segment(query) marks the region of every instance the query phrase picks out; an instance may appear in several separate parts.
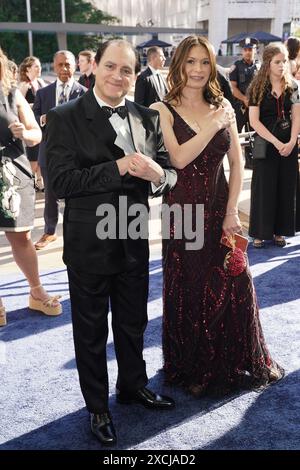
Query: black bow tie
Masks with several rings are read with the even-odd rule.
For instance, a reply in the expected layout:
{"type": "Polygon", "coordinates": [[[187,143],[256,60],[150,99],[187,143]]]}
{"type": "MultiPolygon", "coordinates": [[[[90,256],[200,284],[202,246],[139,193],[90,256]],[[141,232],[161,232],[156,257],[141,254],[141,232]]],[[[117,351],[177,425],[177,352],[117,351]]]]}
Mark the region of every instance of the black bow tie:
{"type": "Polygon", "coordinates": [[[102,106],[102,108],[108,115],[110,117],[114,114],[112,113],[116,113],[123,119],[127,116],[128,112],[126,106],[121,106],[114,108],[107,106],[102,106]]]}

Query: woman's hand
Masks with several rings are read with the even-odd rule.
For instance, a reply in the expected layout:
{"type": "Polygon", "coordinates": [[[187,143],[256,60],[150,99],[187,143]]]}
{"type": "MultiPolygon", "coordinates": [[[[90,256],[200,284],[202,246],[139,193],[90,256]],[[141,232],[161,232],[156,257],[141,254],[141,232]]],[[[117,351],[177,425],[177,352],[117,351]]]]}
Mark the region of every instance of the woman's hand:
{"type": "Polygon", "coordinates": [[[272,143],[275,148],[276,148],[280,154],[283,149],[285,144],[278,139],[276,137],[272,143]]]}
{"type": "Polygon", "coordinates": [[[212,120],[217,124],[219,130],[227,128],[234,124],[236,121],[235,117],[235,113],[232,107],[226,106],[224,107],[219,107],[219,108],[215,110],[212,120]]]}
{"type": "Polygon", "coordinates": [[[295,142],[291,141],[287,142],[289,143],[282,144],[282,145],[279,151],[280,155],[284,157],[288,157],[291,153],[295,145],[295,142]]]}
{"type": "Polygon", "coordinates": [[[16,121],[12,123],[7,127],[11,130],[14,138],[23,140],[25,138],[26,130],[24,124],[19,121],[16,121]]]}
{"type": "Polygon", "coordinates": [[[230,235],[234,235],[234,233],[237,233],[242,231],[242,226],[239,218],[237,214],[232,214],[234,215],[225,215],[225,217],[223,221],[223,225],[222,227],[224,232],[227,236],[230,235]]]}

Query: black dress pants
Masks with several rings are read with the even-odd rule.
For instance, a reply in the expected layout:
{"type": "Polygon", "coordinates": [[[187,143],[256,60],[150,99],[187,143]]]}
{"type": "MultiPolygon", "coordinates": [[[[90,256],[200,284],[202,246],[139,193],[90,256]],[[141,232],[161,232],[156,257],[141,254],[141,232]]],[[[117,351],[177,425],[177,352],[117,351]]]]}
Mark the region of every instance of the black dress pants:
{"type": "Polygon", "coordinates": [[[106,351],[106,347],[108,332],[108,324],[107,319],[110,301],[112,316],[112,325],[115,349],[118,366],[118,372],[117,389],[127,392],[133,392],[146,385],[148,381],[146,373],[146,367],[143,358],[143,336],[147,323],[147,307],[149,276],[148,263],[144,263],[141,267],[132,270],[111,275],[100,275],[81,272],[68,266],[68,273],[72,313],[73,331],[76,359],[81,389],[89,412],[98,414],[108,410],[108,397],[109,393],[106,351]]]}

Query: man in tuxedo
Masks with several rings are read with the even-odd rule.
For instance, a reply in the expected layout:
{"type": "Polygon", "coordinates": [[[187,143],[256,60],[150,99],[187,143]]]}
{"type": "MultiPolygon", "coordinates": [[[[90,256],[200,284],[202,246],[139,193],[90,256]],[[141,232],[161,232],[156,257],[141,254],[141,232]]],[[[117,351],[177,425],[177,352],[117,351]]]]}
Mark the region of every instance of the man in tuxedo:
{"type": "Polygon", "coordinates": [[[57,75],[57,80],[48,86],[37,91],[33,108],[34,113],[37,121],[40,125],[43,132],[43,138],[39,148],[38,160],[44,182],[45,194],[45,199],[44,218],[45,222],[44,233],[38,242],[34,243],[37,250],[45,248],[48,244],[56,240],[56,230],[59,214],[59,202],[49,185],[48,179],[48,175],[46,167],[45,146],[46,115],[49,110],[54,107],[75,99],[85,93],[87,89],[74,80],[74,74],[76,67],[75,57],[71,51],[62,50],[55,53],[53,61],[54,63],[54,70],[57,75]]]}
{"type": "Polygon", "coordinates": [[[138,76],[135,87],[134,101],[144,106],[149,107],[153,103],[163,100],[167,92],[167,86],[164,78],[160,71],[163,67],[165,62],[165,58],[163,50],[158,47],[152,47],[148,49],[147,54],[148,67],[138,76]]]}
{"type": "MultiPolygon", "coordinates": [[[[103,445],[115,444],[116,435],[108,405],[108,379],[106,353],[106,345],[108,332],[107,317],[110,303],[112,314],[112,325],[118,369],[116,401],[123,404],[138,403],[153,409],[170,409],[175,405],[172,399],[157,394],[146,388],[148,382],[143,354],[143,335],[147,322],[147,313],[149,248],[147,239],[131,237],[128,233],[122,235],[120,227],[135,204],[140,204],[147,209],[149,189],[155,197],[164,194],[176,184],[176,172],[170,166],[168,154],[165,150],[159,123],[159,114],[125,99],[135,80],[136,55],[130,44],[122,40],[111,40],[102,44],[96,53],[94,71],[96,79],[94,88],[77,100],[50,111],[47,116],[47,165],[50,182],[58,198],[65,198],[64,229],[64,249],[63,258],[68,270],[76,360],[81,388],[91,420],[91,429],[103,445]],[[111,231],[103,232],[106,225],[115,224],[111,231]],[[126,200],[126,208],[120,206],[120,197],[126,200]],[[113,215],[108,219],[104,217],[105,213],[113,215]]],[[[129,214],[126,230],[132,220],[129,214]]]]}

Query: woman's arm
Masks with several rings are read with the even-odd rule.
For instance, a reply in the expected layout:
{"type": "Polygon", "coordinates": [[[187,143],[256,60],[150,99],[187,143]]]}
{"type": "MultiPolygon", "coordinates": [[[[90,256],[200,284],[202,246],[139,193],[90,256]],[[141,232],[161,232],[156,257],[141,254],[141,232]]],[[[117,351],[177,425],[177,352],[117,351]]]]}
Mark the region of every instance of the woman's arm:
{"type": "Polygon", "coordinates": [[[173,128],[174,119],[171,113],[163,103],[153,103],[150,107],[159,111],[160,115],[160,120],[165,146],[169,153],[171,162],[174,167],[178,169],[183,169],[199,155],[218,131],[223,128],[228,127],[231,118],[233,117],[228,114],[227,108],[220,108],[215,111],[213,117],[205,128],[201,132],[190,139],[186,142],[180,145],[177,140],[173,128]]]}
{"type": "Polygon", "coordinates": [[[278,139],[264,126],[260,120],[260,110],[259,106],[250,106],[249,109],[249,119],[251,127],[264,139],[273,144],[276,149],[280,152],[284,144],[278,139]]]}
{"type": "Polygon", "coordinates": [[[40,143],[42,138],[42,134],[39,126],[35,119],[34,115],[28,103],[20,91],[16,89],[16,101],[18,112],[19,117],[19,121],[13,122],[9,127],[15,137],[23,140],[26,145],[30,147],[40,143]]]}
{"type": "Polygon", "coordinates": [[[19,83],[18,88],[21,92],[24,97],[25,97],[29,88],[30,84],[30,82],[27,82],[23,81],[19,83]]]}
{"type": "Polygon", "coordinates": [[[300,132],[300,103],[296,103],[292,105],[292,111],[291,132],[291,136],[289,142],[284,144],[283,145],[280,151],[280,155],[284,157],[288,157],[290,155],[294,148],[298,140],[298,135],[300,132]]]}
{"type": "Polygon", "coordinates": [[[243,167],[242,152],[236,125],[236,122],[230,126],[229,130],[231,139],[231,143],[229,151],[227,153],[230,168],[229,185],[229,195],[227,204],[225,217],[223,223],[223,230],[228,235],[241,231],[241,224],[238,215],[238,200],[242,188],[243,178],[243,167]]]}

